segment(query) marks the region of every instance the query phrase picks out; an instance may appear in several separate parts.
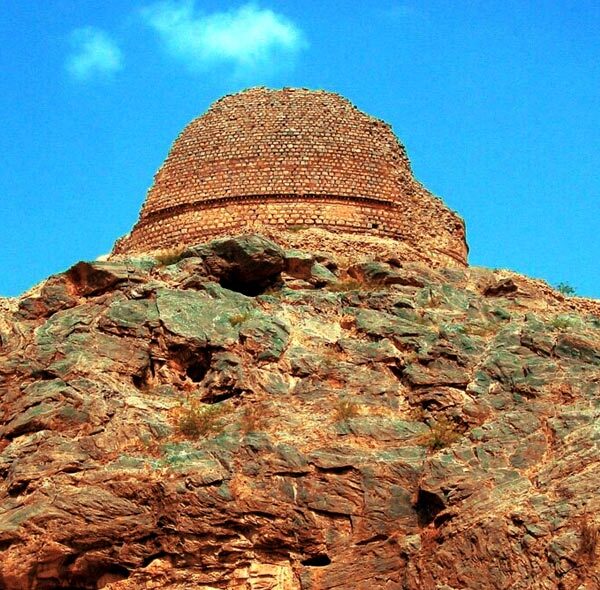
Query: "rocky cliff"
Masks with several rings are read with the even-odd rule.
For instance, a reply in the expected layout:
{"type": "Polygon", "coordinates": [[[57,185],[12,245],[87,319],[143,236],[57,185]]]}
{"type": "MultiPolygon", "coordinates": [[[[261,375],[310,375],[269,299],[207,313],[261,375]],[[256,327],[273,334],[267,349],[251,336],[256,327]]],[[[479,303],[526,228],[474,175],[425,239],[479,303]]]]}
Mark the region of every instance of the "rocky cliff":
{"type": "Polygon", "coordinates": [[[472,268],[434,268],[418,262],[403,262],[384,253],[352,264],[334,253],[284,248],[260,236],[240,236],[157,256],[78,264],[20,298],[0,301],[0,589],[13,590],[62,588],[288,590],[365,589],[596,589],[600,587],[599,507],[600,430],[600,305],[595,301],[566,298],[543,283],[506,272],[472,268]]]}

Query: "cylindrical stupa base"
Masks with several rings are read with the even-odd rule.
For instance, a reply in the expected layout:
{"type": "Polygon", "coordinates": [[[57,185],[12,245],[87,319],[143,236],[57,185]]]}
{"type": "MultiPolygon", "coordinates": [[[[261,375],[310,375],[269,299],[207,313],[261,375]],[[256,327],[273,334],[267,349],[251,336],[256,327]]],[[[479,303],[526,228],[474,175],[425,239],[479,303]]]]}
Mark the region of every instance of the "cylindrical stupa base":
{"type": "Polygon", "coordinates": [[[203,115],[189,124],[175,141],[148,194],[137,223],[130,234],[117,242],[112,254],[138,253],[203,242],[211,238],[245,232],[258,225],[274,228],[315,227],[335,232],[355,233],[397,239],[420,251],[430,249],[445,253],[458,264],[466,264],[467,249],[464,224],[461,218],[414,179],[406,152],[387,124],[360,111],[344,98],[334,93],[301,89],[272,90],[256,88],[220,99],[203,115]]]}

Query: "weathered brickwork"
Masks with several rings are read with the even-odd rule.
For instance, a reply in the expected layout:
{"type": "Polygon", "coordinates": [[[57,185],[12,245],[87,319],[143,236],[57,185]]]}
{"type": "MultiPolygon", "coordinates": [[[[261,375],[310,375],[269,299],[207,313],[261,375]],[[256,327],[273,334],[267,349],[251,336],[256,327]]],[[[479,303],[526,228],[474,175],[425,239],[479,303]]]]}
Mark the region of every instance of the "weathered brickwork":
{"type": "Polygon", "coordinates": [[[455,262],[465,263],[467,251],[462,220],[414,179],[406,153],[388,125],[361,112],[340,96],[329,92],[297,89],[272,90],[257,88],[219,99],[205,114],[188,125],[176,140],[167,159],[156,175],[136,225],[131,234],[117,241],[115,254],[146,251],[202,241],[209,238],[250,230],[254,224],[288,228],[295,226],[319,227],[339,232],[359,232],[396,238],[446,255],[455,262]]]}

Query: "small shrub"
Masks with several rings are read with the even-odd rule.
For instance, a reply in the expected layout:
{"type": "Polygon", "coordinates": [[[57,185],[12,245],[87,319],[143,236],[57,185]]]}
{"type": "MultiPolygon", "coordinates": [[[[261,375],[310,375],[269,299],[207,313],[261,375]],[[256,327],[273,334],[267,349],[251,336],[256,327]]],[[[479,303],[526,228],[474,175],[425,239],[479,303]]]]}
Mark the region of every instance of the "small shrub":
{"type": "Polygon", "coordinates": [[[160,266],[168,266],[176,263],[180,261],[183,257],[184,252],[186,251],[186,247],[179,246],[181,247],[167,248],[169,249],[162,249],[152,254],[157,262],[160,266]]]}
{"type": "Polygon", "coordinates": [[[430,432],[423,437],[422,444],[423,444],[432,450],[438,450],[451,445],[462,437],[462,433],[457,424],[445,417],[441,417],[433,422],[430,426],[430,432]]]}
{"type": "Polygon", "coordinates": [[[160,454],[160,445],[158,440],[153,434],[148,432],[138,434],[138,438],[140,445],[144,450],[146,454],[157,458],[160,454]]]}
{"type": "Polygon", "coordinates": [[[223,429],[223,417],[230,412],[231,408],[225,404],[204,404],[197,400],[188,398],[180,411],[177,422],[177,427],[180,433],[191,438],[198,438],[223,429]]]}
{"type": "Polygon", "coordinates": [[[550,320],[550,326],[557,330],[563,331],[577,326],[579,324],[579,320],[577,318],[567,315],[559,315],[550,320]]]}
{"type": "Polygon", "coordinates": [[[246,407],[241,417],[240,426],[243,433],[246,434],[264,429],[266,420],[264,414],[264,408],[259,405],[254,404],[246,407]]]}
{"type": "Polygon", "coordinates": [[[286,296],[282,288],[283,284],[277,283],[273,285],[266,288],[262,294],[262,295],[266,295],[278,299],[282,299],[286,296]]]}
{"type": "Polygon", "coordinates": [[[549,385],[549,392],[554,396],[569,400],[573,398],[575,394],[572,384],[568,382],[554,382],[549,385]]]}
{"type": "Polygon", "coordinates": [[[556,284],[556,289],[561,293],[566,296],[572,296],[576,294],[576,291],[570,284],[563,282],[556,284]]]}
{"type": "Polygon", "coordinates": [[[356,403],[346,399],[339,399],[336,405],[335,410],[335,421],[340,422],[344,422],[352,418],[354,418],[360,415],[360,406],[356,403]]]}
{"type": "Polygon", "coordinates": [[[229,322],[233,328],[243,323],[248,320],[251,314],[248,312],[244,312],[246,313],[241,313],[233,315],[229,317],[229,322]]]}
{"type": "Polygon", "coordinates": [[[412,349],[407,350],[403,350],[401,354],[401,361],[403,366],[405,367],[411,364],[417,363],[419,360],[419,355],[417,351],[412,349]]]}
{"type": "Polygon", "coordinates": [[[433,291],[434,290],[429,289],[427,293],[425,301],[423,302],[423,306],[429,308],[437,308],[441,306],[444,300],[441,294],[433,291]]]}
{"type": "Polygon", "coordinates": [[[341,317],[339,321],[340,326],[344,329],[349,330],[355,327],[356,327],[356,317],[350,314],[346,314],[341,317]]]}
{"type": "Polygon", "coordinates": [[[568,500],[575,498],[576,494],[572,488],[567,485],[563,484],[559,484],[556,489],[556,493],[560,498],[568,500]]]}
{"type": "Polygon", "coordinates": [[[600,528],[597,524],[590,523],[587,513],[581,521],[580,530],[580,552],[589,558],[594,558],[600,539],[600,528]]]}
{"type": "Polygon", "coordinates": [[[499,329],[496,323],[490,322],[483,322],[480,324],[470,324],[465,326],[465,333],[469,335],[485,337],[495,334],[499,329]]]}
{"type": "Polygon", "coordinates": [[[327,289],[332,292],[345,292],[355,290],[362,290],[366,287],[363,284],[355,279],[348,279],[346,280],[338,281],[327,286],[327,289]]]}

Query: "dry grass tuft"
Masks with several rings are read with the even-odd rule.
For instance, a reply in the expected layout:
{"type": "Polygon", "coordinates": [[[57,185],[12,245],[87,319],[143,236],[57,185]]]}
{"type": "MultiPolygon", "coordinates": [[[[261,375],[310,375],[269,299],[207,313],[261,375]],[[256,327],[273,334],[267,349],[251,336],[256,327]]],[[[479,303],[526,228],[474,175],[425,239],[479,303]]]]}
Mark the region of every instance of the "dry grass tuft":
{"type": "Polygon", "coordinates": [[[243,412],[240,423],[241,430],[244,434],[248,434],[251,432],[257,432],[266,429],[266,418],[264,412],[264,408],[259,404],[247,405],[243,412]]]}
{"type": "Polygon", "coordinates": [[[231,315],[229,318],[229,322],[232,327],[235,327],[241,325],[251,317],[251,313],[249,312],[244,312],[246,313],[242,313],[231,315]]]}
{"type": "Polygon", "coordinates": [[[195,399],[188,397],[185,403],[179,411],[177,419],[177,428],[180,433],[189,438],[197,438],[202,437],[214,432],[218,432],[222,430],[224,426],[224,417],[232,411],[231,407],[224,403],[214,404],[205,404],[195,399]]]}
{"type": "Polygon", "coordinates": [[[463,434],[457,424],[451,420],[442,416],[430,425],[430,432],[422,437],[421,443],[432,450],[438,450],[449,446],[461,438],[463,434]]]}
{"type": "Polygon", "coordinates": [[[181,260],[186,249],[183,245],[178,247],[175,247],[166,249],[162,249],[155,252],[152,255],[160,266],[168,266],[176,263],[181,260]]]}
{"type": "Polygon", "coordinates": [[[344,422],[352,418],[358,417],[361,413],[359,404],[358,404],[347,399],[339,399],[335,407],[334,412],[335,422],[344,422]]]}
{"type": "Polygon", "coordinates": [[[344,292],[356,290],[365,290],[365,285],[358,281],[354,279],[347,279],[333,283],[332,283],[327,286],[327,290],[333,292],[344,292]]]}

